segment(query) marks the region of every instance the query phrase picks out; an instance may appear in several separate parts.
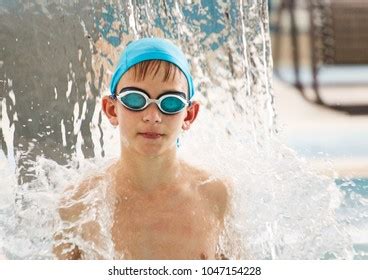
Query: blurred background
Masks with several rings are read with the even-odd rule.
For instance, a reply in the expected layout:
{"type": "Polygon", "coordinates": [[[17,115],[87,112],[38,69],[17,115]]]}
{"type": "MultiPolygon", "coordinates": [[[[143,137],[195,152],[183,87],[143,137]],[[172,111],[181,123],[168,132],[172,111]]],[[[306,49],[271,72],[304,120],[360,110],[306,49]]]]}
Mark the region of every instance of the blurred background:
{"type": "Polygon", "coordinates": [[[318,171],[339,177],[357,178],[368,194],[368,50],[368,0],[269,0],[270,26],[272,42],[274,70],[273,83],[280,133],[287,143],[301,155],[312,161],[318,171]]]}

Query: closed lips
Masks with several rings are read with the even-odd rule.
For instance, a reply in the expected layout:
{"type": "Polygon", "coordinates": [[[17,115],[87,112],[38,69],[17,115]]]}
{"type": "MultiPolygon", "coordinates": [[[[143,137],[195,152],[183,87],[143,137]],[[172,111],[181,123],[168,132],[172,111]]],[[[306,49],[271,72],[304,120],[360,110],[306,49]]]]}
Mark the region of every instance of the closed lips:
{"type": "Polygon", "coordinates": [[[161,135],[159,136],[165,135],[157,132],[140,132],[139,134],[154,135],[161,135]]]}
{"type": "Polygon", "coordinates": [[[142,133],[137,133],[140,135],[147,138],[158,138],[164,135],[165,134],[162,134],[154,132],[144,132],[142,133]]]}

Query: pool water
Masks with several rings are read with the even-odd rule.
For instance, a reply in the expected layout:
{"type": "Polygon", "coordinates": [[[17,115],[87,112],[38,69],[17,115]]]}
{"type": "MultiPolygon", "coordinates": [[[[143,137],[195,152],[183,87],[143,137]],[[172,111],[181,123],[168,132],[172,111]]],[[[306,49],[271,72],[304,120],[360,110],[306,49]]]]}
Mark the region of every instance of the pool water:
{"type": "Polygon", "coordinates": [[[356,178],[348,180],[336,179],[336,184],[343,193],[344,195],[344,202],[338,210],[338,215],[340,215],[341,221],[349,222],[349,227],[355,252],[354,259],[368,259],[368,178],[356,178]],[[348,221],[345,219],[349,217],[348,221]]]}

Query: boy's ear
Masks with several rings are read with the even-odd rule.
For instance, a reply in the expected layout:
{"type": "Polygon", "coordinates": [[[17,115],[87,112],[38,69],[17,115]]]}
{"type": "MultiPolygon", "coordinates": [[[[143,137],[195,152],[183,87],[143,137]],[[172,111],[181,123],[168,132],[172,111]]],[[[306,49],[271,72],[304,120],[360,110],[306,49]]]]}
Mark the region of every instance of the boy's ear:
{"type": "Polygon", "coordinates": [[[104,96],[102,99],[102,108],[103,110],[110,122],[113,126],[117,126],[118,124],[118,120],[116,112],[116,103],[114,99],[110,96],[104,96]]]}
{"type": "Polygon", "coordinates": [[[186,109],[187,114],[184,120],[182,127],[183,130],[188,130],[196,118],[198,114],[200,106],[199,102],[195,101],[192,101],[190,106],[186,109]]]}

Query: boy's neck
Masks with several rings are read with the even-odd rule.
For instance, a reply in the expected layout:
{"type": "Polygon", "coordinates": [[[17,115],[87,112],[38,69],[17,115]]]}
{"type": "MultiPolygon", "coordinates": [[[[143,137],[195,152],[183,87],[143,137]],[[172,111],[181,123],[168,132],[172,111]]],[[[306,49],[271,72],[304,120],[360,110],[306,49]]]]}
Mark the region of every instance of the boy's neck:
{"type": "Polygon", "coordinates": [[[117,179],[120,178],[124,180],[129,180],[129,185],[130,185],[138,190],[145,191],[152,191],[159,188],[165,188],[171,185],[180,174],[180,161],[177,159],[175,150],[156,157],[148,157],[132,152],[122,150],[121,157],[116,166],[115,170],[117,175],[117,179]]]}

